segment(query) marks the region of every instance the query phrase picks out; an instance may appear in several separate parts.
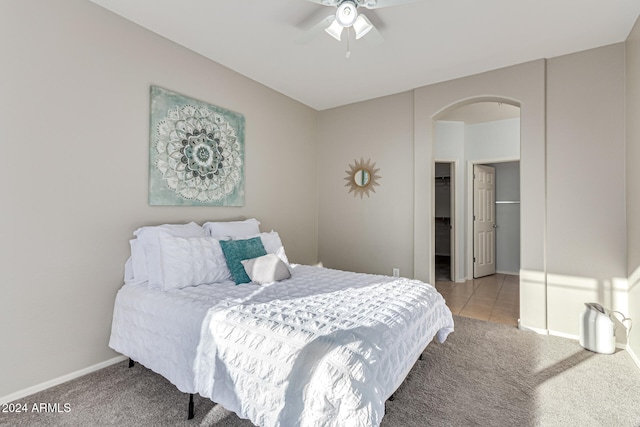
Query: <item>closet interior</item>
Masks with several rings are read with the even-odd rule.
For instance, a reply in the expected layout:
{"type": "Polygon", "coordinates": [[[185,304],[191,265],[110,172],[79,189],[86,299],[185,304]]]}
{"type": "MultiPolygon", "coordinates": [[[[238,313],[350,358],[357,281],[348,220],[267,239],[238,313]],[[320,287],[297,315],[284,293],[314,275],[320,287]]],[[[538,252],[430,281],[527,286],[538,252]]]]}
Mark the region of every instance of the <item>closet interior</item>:
{"type": "Polygon", "coordinates": [[[436,162],[435,167],[435,277],[436,281],[445,280],[452,280],[452,191],[452,164],[436,162]]]}

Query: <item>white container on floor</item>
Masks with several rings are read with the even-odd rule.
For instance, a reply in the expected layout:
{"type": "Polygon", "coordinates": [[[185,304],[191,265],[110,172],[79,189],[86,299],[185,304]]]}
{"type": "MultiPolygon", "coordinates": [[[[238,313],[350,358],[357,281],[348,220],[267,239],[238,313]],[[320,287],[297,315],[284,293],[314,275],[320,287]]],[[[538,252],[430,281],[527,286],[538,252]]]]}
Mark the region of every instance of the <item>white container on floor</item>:
{"type": "Polygon", "coordinates": [[[600,305],[596,303],[585,303],[586,309],[580,316],[580,330],[579,341],[581,346],[588,350],[605,354],[612,354],[615,350],[615,325],[614,321],[611,317],[611,312],[600,305]]]}

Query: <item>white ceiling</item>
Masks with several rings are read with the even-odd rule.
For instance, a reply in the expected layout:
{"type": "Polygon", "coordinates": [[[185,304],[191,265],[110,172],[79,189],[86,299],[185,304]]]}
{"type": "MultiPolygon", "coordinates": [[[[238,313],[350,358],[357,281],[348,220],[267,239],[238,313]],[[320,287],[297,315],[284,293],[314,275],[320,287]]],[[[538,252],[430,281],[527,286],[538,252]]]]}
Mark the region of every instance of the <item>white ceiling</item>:
{"type": "Polygon", "coordinates": [[[350,37],[351,57],[346,59],[346,36],[340,43],[321,30],[308,41],[307,30],[322,18],[334,13],[336,9],[302,0],[90,0],[144,27],[315,109],[320,110],[413,89],[422,86],[542,58],[549,58],[624,41],[640,13],[640,0],[422,0],[374,10],[359,9],[377,26],[385,41],[377,46],[367,42],[367,36],[357,41],[350,37]]]}

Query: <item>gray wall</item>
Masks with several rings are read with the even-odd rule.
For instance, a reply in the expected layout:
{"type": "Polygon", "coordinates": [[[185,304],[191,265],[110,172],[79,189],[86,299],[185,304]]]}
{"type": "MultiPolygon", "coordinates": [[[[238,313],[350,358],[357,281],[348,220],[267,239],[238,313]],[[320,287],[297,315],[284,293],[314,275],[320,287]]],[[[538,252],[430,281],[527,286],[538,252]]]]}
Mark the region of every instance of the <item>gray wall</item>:
{"type": "Polygon", "coordinates": [[[618,305],[615,288],[617,280],[626,279],[625,181],[624,90],[624,44],[618,44],[548,60],[547,77],[547,254],[548,329],[577,335],[579,331],[577,318],[584,309],[583,302],[596,301],[627,314],[628,308],[623,301],[618,305]]]}
{"type": "Polygon", "coordinates": [[[361,272],[379,273],[391,275],[394,267],[399,268],[401,276],[413,276],[413,152],[413,92],[407,92],[373,100],[319,112],[319,148],[318,157],[320,174],[319,187],[318,258],[325,266],[361,272]],[[355,160],[363,158],[375,162],[381,176],[380,184],[369,197],[355,198],[345,185],[346,171],[355,160]]]}
{"type": "MultiPolygon", "coordinates": [[[[495,210],[497,228],[496,233],[496,269],[498,273],[513,274],[519,274],[520,268],[520,203],[496,203],[495,210]]],[[[512,202],[520,200],[520,173],[519,162],[505,162],[490,164],[496,169],[496,202],[512,202]]]]}
{"type": "Polygon", "coordinates": [[[636,326],[640,323],[640,166],[640,120],[637,119],[640,115],[640,21],[636,23],[626,43],[626,170],[626,195],[627,245],[627,255],[628,259],[627,272],[629,276],[629,312],[628,316],[635,320],[636,327],[632,329],[630,343],[637,360],[640,364],[640,327],[636,326]]]}
{"type": "Polygon", "coordinates": [[[2,153],[2,206],[0,213],[0,398],[118,356],[107,347],[114,297],[122,283],[123,267],[129,251],[128,241],[137,227],[150,224],[258,217],[264,230],[277,229],[293,262],[315,263],[317,256],[317,112],[137,26],[85,0],[45,1],[0,1],[0,50],[3,55],[0,104],[2,153]],[[246,204],[243,208],[153,207],[147,205],[149,130],[149,86],[154,84],[246,115],[246,204]]]}

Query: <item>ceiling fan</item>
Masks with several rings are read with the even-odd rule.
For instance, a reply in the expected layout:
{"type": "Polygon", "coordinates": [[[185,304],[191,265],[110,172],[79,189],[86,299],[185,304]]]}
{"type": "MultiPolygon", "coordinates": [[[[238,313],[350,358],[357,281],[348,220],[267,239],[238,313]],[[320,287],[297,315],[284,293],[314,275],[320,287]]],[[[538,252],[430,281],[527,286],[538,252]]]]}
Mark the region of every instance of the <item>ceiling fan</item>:
{"type": "Polygon", "coordinates": [[[382,37],[367,17],[363,14],[358,14],[358,8],[363,7],[367,9],[376,9],[419,1],[420,0],[306,0],[314,3],[337,8],[335,14],[324,18],[316,26],[327,27],[323,30],[340,42],[344,28],[348,30],[353,29],[355,33],[355,38],[359,39],[368,34],[376,34],[375,38],[378,42],[382,42],[382,37]]]}

